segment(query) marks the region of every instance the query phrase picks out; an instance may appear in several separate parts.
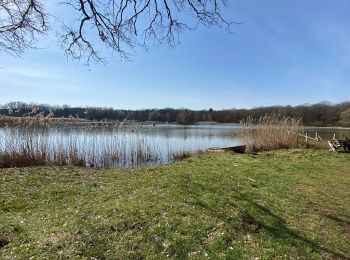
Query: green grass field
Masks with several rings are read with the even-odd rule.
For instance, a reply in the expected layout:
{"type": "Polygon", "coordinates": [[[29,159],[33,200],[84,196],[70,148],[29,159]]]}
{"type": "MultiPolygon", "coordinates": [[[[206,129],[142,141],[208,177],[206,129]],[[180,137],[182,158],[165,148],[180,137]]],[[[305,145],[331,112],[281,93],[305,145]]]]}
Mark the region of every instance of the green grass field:
{"type": "Polygon", "coordinates": [[[0,170],[0,259],[161,259],[168,258],[187,259],[269,259],[273,258],[328,259],[350,259],[350,155],[342,153],[335,154],[320,150],[287,150],[261,153],[260,155],[206,154],[171,165],[123,170],[102,170],[71,167],[41,167],[0,170]]]}

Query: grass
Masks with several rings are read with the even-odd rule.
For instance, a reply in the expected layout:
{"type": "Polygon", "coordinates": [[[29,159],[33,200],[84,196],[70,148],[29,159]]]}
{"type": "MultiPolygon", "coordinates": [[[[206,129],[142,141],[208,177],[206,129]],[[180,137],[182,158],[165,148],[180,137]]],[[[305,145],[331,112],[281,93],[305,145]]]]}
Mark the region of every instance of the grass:
{"type": "Polygon", "coordinates": [[[259,155],[205,154],[171,165],[120,170],[90,169],[75,167],[43,167],[0,169],[0,259],[167,259],[270,259],[274,258],[303,259],[350,259],[350,155],[342,153],[332,154],[322,150],[297,150],[267,151],[259,155]]]}
{"type": "Polygon", "coordinates": [[[303,129],[302,120],[297,118],[289,117],[282,117],[273,113],[272,115],[266,115],[262,117],[258,118],[254,118],[250,117],[240,122],[242,129],[242,138],[244,142],[247,146],[247,152],[253,152],[280,149],[296,148],[300,146],[300,142],[298,142],[298,136],[294,134],[296,133],[300,134],[303,133],[303,129]]]}
{"type": "Polygon", "coordinates": [[[174,152],[171,157],[173,161],[179,161],[187,159],[191,157],[200,155],[206,152],[202,150],[197,150],[199,151],[182,151],[174,152]]]}

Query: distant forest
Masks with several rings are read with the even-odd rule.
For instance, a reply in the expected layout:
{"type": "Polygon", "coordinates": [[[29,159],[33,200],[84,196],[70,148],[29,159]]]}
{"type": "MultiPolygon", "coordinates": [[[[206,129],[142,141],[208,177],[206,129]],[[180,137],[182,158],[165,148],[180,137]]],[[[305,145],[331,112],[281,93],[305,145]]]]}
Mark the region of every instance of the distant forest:
{"type": "Polygon", "coordinates": [[[258,118],[267,114],[277,114],[282,116],[302,118],[304,125],[315,126],[350,126],[350,102],[345,102],[338,104],[333,104],[326,102],[310,105],[288,106],[277,106],[261,107],[250,109],[233,109],[215,110],[211,109],[203,110],[177,109],[168,108],[160,109],[129,110],[100,107],[71,107],[66,105],[62,106],[53,106],[45,104],[38,104],[19,102],[10,102],[0,106],[0,115],[19,117],[40,115],[58,118],[78,118],[90,120],[117,120],[121,121],[126,120],[146,121],[169,122],[169,123],[176,122],[180,124],[191,124],[199,122],[212,121],[219,123],[238,123],[243,119],[250,117],[258,118]]]}

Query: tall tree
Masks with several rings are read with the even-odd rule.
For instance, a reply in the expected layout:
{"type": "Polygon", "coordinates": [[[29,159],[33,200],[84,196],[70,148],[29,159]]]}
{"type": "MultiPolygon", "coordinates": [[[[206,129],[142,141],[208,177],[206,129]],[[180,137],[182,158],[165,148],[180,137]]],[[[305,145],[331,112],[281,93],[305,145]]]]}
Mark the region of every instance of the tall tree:
{"type": "Polygon", "coordinates": [[[340,122],[342,125],[347,127],[350,126],[350,108],[346,110],[342,112],[341,112],[340,116],[341,120],[340,122]]]}

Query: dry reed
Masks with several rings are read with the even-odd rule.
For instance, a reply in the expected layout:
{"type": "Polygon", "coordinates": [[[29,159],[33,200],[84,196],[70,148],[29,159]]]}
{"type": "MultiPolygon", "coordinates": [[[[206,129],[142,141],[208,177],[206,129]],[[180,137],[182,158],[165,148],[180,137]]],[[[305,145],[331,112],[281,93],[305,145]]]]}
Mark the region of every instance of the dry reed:
{"type": "Polygon", "coordinates": [[[107,135],[98,137],[93,133],[86,133],[83,137],[79,137],[63,132],[58,133],[52,136],[44,133],[27,132],[17,129],[18,132],[7,132],[0,136],[0,168],[19,167],[46,165],[68,165],[107,168],[115,166],[131,166],[141,164],[145,162],[157,160],[160,154],[156,148],[145,141],[144,137],[135,133],[131,138],[127,138],[121,133],[114,135],[107,135]]]}
{"type": "Polygon", "coordinates": [[[247,147],[246,152],[254,152],[267,150],[282,149],[294,148],[299,146],[298,141],[297,135],[292,133],[296,133],[300,134],[303,133],[303,127],[302,120],[297,118],[289,117],[283,117],[276,115],[265,115],[265,116],[255,119],[251,117],[241,121],[240,124],[242,128],[242,137],[247,147]]]}

